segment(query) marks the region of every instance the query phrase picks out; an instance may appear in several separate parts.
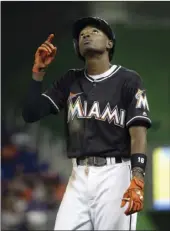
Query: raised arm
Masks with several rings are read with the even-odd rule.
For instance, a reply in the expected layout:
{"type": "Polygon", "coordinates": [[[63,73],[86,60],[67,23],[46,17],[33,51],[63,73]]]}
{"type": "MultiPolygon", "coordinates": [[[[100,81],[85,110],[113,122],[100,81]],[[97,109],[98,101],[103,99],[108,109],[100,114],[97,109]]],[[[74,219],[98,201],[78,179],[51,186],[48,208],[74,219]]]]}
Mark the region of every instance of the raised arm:
{"type": "Polygon", "coordinates": [[[33,122],[37,121],[43,117],[48,115],[51,113],[55,113],[55,111],[49,100],[45,98],[41,95],[42,93],[42,82],[46,72],[46,70],[48,66],[53,60],[56,54],[56,52],[57,48],[52,45],[52,40],[54,36],[52,33],[47,39],[37,50],[35,54],[35,58],[33,67],[32,72],[32,78],[31,83],[29,87],[23,107],[22,112],[23,117],[26,122],[33,122]]]}
{"type": "Polygon", "coordinates": [[[25,121],[29,123],[37,121],[46,116],[50,114],[56,114],[64,107],[67,100],[67,96],[69,93],[68,89],[71,79],[69,74],[73,71],[69,71],[58,80],[54,81],[51,87],[44,92],[42,92],[42,87],[43,79],[45,75],[47,68],[52,61],[54,60],[56,53],[57,48],[53,46],[51,42],[54,36],[52,33],[48,38],[37,50],[35,55],[35,59],[32,71],[32,78],[30,86],[23,105],[22,114],[25,121]]]}

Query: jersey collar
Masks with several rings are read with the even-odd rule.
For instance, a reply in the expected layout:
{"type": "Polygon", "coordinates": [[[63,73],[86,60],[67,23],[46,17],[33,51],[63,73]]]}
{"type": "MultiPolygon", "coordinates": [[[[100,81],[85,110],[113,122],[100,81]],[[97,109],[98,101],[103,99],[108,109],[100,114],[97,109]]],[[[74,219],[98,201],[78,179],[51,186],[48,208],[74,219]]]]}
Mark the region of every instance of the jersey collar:
{"type": "Polygon", "coordinates": [[[87,79],[92,82],[99,82],[104,80],[114,75],[121,67],[122,66],[116,65],[112,65],[110,69],[103,73],[98,75],[88,75],[86,70],[84,70],[84,74],[87,79]]]}

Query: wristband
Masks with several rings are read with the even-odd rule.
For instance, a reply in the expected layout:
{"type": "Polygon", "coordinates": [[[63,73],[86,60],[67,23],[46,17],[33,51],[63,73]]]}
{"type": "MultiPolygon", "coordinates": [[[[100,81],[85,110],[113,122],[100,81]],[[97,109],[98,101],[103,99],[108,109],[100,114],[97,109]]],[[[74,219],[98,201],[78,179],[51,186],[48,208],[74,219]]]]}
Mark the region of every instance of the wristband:
{"type": "Polygon", "coordinates": [[[147,162],[147,156],[145,154],[139,153],[135,153],[131,155],[131,165],[132,169],[135,167],[140,167],[145,173],[145,170],[147,162]]]}
{"type": "Polygon", "coordinates": [[[47,67],[41,68],[36,66],[36,65],[35,63],[32,69],[33,74],[34,73],[39,73],[37,74],[41,73],[45,73],[47,69],[47,67]]]}

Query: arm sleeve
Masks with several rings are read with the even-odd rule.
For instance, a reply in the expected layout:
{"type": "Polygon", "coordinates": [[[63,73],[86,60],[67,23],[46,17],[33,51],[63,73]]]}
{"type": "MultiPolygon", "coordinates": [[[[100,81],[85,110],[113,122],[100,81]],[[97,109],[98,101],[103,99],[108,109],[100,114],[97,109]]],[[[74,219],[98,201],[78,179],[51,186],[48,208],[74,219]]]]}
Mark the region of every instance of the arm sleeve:
{"type": "Polygon", "coordinates": [[[59,112],[65,107],[69,93],[70,83],[71,85],[72,77],[70,71],[59,80],[61,81],[55,81],[50,88],[49,88],[42,93],[42,97],[46,98],[51,104],[55,109],[57,113],[59,112]]]}
{"type": "Polygon", "coordinates": [[[127,108],[126,125],[127,127],[136,126],[144,126],[148,128],[152,127],[151,126],[151,120],[149,117],[149,107],[147,98],[146,93],[146,91],[143,86],[142,81],[140,77],[137,73],[133,72],[130,74],[132,75],[126,86],[125,93],[126,101],[128,106],[127,108]]]}
{"type": "Polygon", "coordinates": [[[57,114],[64,107],[67,100],[67,96],[69,91],[69,84],[67,84],[67,79],[68,75],[67,73],[58,81],[54,81],[50,88],[48,88],[43,94],[42,91],[42,82],[34,81],[36,80],[31,80],[31,84],[27,95],[24,104],[22,112],[23,117],[26,122],[35,122],[46,116],[50,114],[57,114]]]}

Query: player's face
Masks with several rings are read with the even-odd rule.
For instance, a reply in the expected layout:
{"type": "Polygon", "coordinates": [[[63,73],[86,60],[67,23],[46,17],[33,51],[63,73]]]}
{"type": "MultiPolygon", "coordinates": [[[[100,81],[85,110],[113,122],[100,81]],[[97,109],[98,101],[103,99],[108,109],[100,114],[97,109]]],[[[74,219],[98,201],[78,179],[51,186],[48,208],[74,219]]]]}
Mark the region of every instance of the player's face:
{"type": "Polygon", "coordinates": [[[91,26],[87,26],[80,32],[79,39],[79,46],[80,54],[84,57],[87,55],[91,54],[92,55],[96,53],[101,54],[108,51],[107,50],[107,49],[111,49],[113,45],[112,41],[110,41],[106,35],[100,30],[96,28],[91,26]]]}

